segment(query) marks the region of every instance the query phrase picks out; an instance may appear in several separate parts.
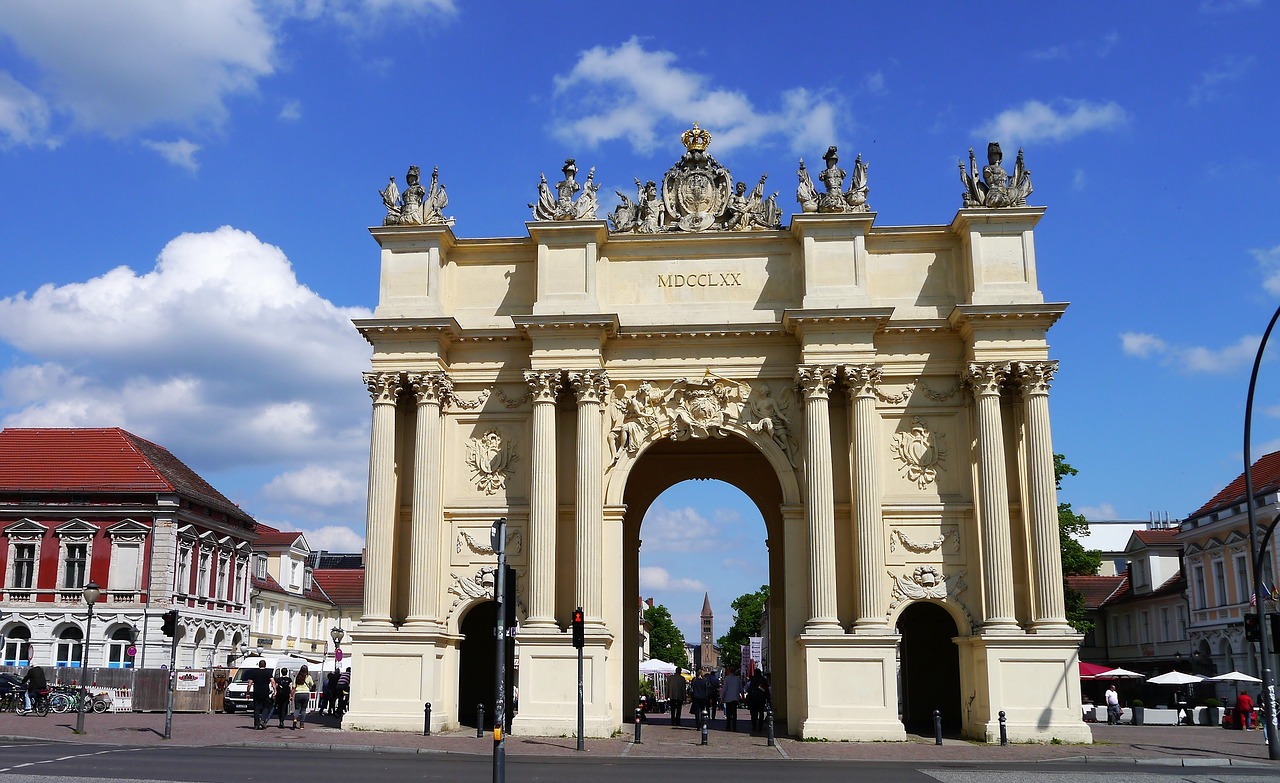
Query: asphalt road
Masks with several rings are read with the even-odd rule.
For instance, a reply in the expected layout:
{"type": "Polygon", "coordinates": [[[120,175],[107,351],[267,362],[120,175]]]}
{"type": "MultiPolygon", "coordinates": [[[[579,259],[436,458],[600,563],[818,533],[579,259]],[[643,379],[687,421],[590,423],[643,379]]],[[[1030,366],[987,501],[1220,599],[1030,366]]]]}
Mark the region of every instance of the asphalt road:
{"type": "MultiPolygon", "coordinates": [[[[13,743],[0,745],[0,783],[118,782],[182,781],[216,783],[371,783],[375,781],[492,781],[490,758],[447,754],[411,754],[226,747],[108,747],[62,743],[13,743]]],[[[739,760],[540,758],[522,757],[508,760],[506,780],[512,783],[567,783],[571,781],[607,781],[611,783],[694,780],[700,783],[773,783],[796,780],[812,783],[871,781],[890,783],[1115,783],[1119,774],[1132,783],[1192,783],[1280,781],[1280,770],[1267,767],[1187,768],[1045,762],[1033,764],[960,764],[770,760],[739,760]]]]}

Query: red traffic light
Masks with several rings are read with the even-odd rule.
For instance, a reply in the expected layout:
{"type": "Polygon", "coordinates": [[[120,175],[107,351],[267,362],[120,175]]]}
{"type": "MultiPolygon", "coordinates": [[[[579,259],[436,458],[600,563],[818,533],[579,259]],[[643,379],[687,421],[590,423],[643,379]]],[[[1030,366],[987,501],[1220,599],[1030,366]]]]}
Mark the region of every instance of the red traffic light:
{"type": "Polygon", "coordinates": [[[580,607],[573,611],[572,618],[572,626],[573,646],[578,649],[583,649],[585,641],[585,627],[584,612],[580,607]]]}

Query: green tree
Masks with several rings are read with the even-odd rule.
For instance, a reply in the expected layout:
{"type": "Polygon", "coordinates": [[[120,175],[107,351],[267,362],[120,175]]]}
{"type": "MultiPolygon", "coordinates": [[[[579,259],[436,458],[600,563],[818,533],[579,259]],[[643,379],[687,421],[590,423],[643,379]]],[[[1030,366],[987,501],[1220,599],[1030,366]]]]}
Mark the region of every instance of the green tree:
{"type": "Polygon", "coordinates": [[[744,594],[735,599],[731,604],[734,611],[734,621],[730,629],[716,641],[720,648],[720,662],[726,666],[741,667],[741,647],[747,643],[749,637],[760,635],[759,630],[760,623],[769,598],[769,585],[763,585],[756,591],[744,594]]]}
{"type": "MultiPolygon", "coordinates": [[[[1059,503],[1058,511],[1063,576],[1096,575],[1101,565],[1101,551],[1089,550],[1077,539],[1089,535],[1087,520],[1083,515],[1075,513],[1069,503],[1059,503]]],[[[1085,605],[1084,596],[1064,582],[1064,597],[1067,621],[1080,633],[1087,633],[1093,629],[1093,623],[1085,618],[1085,605]]],[[[1055,483],[1060,491],[1063,477],[1077,475],[1078,471],[1068,464],[1062,454],[1054,454],[1055,483]]]]}
{"type": "Polygon", "coordinates": [[[675,624],[668,609],[662,603],[647,608],[644,612],[644,618],[650,625],[650,656],[684,668],[690,668],[684,644],[684,637],[675,624]]]}

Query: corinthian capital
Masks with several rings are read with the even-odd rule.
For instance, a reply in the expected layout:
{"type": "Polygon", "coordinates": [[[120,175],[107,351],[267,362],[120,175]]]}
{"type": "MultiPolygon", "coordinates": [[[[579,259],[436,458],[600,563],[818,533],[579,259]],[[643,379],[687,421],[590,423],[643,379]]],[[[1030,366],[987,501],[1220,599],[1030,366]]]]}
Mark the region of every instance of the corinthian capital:
{"type": "Polygon", "coordinates": [[[840,369],[843,376],[843,384],[850,397],[875,397],[882,378],[882,368],[876,365],[842,365],[840,369]]]}
{"type": "Polygon", "coordinates": [[[1000,386],[1009,375],[1011,371],[1011,365],[1007,363],[970,363],[966,369],[964,379],[972,388],[975,396],[996,395],[1000,394],[1000,386]]]}
{"type": "Polygon", "coordinates": [[[542,402],[555,402],[562,387],[562,371],[558,370],[550,371],[525,371],[523,375],[526,382],[529,386],[535,403],[542,402]]]}
{"type": "Polygon", "coordinates": [[[606,372],[601,370],[570,372],[568,378],[578,404],[593,403],[601,403],[608,392],[608,377],[606,372]]]}
{"type": "Polygon", "coordinates": [[[396,372],[382,372],[378,373],[364,373],[363,377],[374,404],[394,404],[402,388],[400,373],[396,372]]]}
{"type": "Polygon", "coordinates": [[[1046,361],[1029,363],[1019,362],[1017,366],[1018,379],[1024,394],[1048,394],[1049,388],[1058,368],[1058,361],[1046,361]]]}
{"type": "Polygon", "coordinates": [[[804,393],[806,399],[825,398],[829,395],[830,388],[835,374],[833,367],[821,365],[800,365],[797,369],[796,378],[804,393]]]}
{"type": "Polygon", "coordinates": [[[433,404],[442,405],[452,396],[453,388],[453,382],[444,372],[437,371],[433,372],[408,374],[407,379],[412,389],[418,404],[433,404]]]}

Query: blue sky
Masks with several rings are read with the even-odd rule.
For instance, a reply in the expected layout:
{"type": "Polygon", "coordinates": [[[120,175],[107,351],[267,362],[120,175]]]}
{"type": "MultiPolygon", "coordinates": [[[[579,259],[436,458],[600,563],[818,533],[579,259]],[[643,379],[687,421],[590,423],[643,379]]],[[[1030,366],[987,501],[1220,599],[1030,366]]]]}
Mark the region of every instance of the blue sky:
{"type": "MultiPolygon", "coordinates": [[[[369,351],[348,324],[377,302],[377,251],[364,228],[382,219],[377,190],[412,164],[440,167],[459,236],[521,236],[541,170],[554,180],[565,157],[596,168],[602,196],[660,174],[679,156],[678,134],[696,120],[715,134],[711,152],[741,180],[768,171],[788,216],[797,157],[816,162],[830,143],[869,162],[870,205],[880,225],[947,224],[961,203],[956,159],[996,138],[1010,155],[1023,145],[1036,189],[1029,202],[1049,208],[1036,234],[1040,284],[1048,299],[1073,303],[1049,338],[1062,367],[1052,395],[1056,447],[1080,470],[1062,497],[1097,518],[1144,518],[1151,512],[1187,515],[1239,472],[1244,390],[1259,336],[1280,297],[1280,145],[1275,144],[1278,11],[1264,0],[1139,4],[869,4],[737,3],[728,15],[712,4],[557,6],[410,0],[249,0],[94,3],[12,0],[0,19],[0,422],[7,426],[122,426],[167,445],[260,519],[309,531],[315,544],[352,549],[361,543],[369,403],[358,379],[369,351]]],[[[669,554],[645,565],[667,569],[666,588],[652,590],[691,630],[704,588],[712,591],[719,620],[738,589],[712,553],[700,569],[669,554]]],[[[702,486],[663,497],[661,513],[726,529],[745,501],[702,486]]],[[[1280,372],[1271,360],[1261,376],[1255,452],[1280,448],[1280,372]]],[[[743,520],[745,540],[764,539],[759,518],[743,520]]]]}

